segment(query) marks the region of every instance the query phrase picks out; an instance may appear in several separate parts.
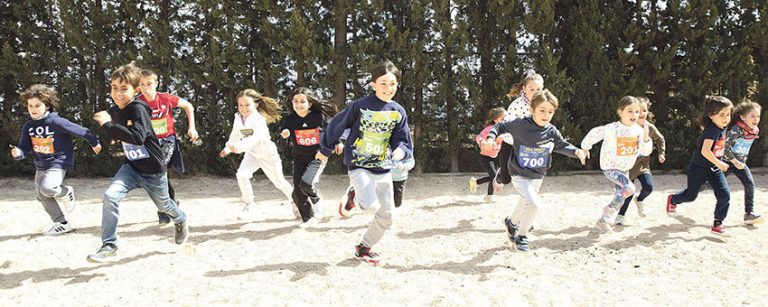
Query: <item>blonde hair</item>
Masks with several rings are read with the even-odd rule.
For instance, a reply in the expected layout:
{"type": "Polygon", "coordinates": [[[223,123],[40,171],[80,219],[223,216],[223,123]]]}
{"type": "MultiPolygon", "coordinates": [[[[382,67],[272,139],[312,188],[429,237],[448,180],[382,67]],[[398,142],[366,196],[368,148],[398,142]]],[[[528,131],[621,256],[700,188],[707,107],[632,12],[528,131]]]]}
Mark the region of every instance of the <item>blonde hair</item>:
{"type": "Polygon", "coordinates": [[[158,81],[158,76],[154,71],[146,69],[143,69],[142,68],[141,73],[142,78],[149,78],[156,82],[158,81]]]}
{"type": "Polygon", "coordinates": [[[529,82],[534,81],[540,81],[543,86],[544,81],[543,77],[532,69],[528,69],[530,70],[526,70],[520,82],[513,84],[510,90],[506,95],[511,101],[517,98],[522,90],[529,82]]]}
{"type": "Polygon", "coordinates": [[[257,109],[265,118],[268,124],[275,123],[281,119],[281,114],[282,108],[279,102],[273,98],[265,96],[263,96],[258,92],[252,89],[247,89],[240,91],[237,95],[237,99],[244,96],[252,98],[257,105],[257,109]]]}
{"type": "Polygon", "coordinates": [[[541,104],[547,102],[551,104],[555,107],[555,111],[559,107],[559,103],[558,98],[547,89],[543,89],[532,96],[530,103],[531,103],[531,108],[534,109],[541,104]]]}

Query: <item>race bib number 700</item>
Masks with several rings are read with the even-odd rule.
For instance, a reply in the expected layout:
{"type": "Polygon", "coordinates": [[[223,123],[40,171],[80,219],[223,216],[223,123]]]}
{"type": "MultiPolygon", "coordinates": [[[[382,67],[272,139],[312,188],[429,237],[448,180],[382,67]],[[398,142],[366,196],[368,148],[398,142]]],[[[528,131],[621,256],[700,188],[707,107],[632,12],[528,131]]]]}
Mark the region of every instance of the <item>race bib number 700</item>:
{"type": "Polygon", "coordinates": [[[524,145],[520,145],[517,157],[518,165],[525,168],[540,168],[548,166],[549,149],[545,148],[537,147],[529,147],[524,145]]]}

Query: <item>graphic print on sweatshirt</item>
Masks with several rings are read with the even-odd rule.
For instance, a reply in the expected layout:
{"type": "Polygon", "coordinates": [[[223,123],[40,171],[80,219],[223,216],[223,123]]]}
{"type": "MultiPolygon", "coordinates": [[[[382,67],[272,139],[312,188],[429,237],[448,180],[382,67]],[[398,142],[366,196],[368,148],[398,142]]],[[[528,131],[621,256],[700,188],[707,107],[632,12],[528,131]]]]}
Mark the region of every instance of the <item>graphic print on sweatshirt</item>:
{"type": "Polygon", "coordinates": [[[360,124],[360,135],[353,144],[351,163],[359,167],[366,168],[391,168],[391,162],[388,157],[389,153],[389,144],[390,138],[395,127],[402,119],[402,115],[396,111],[373,111],[361,109],[360,124]]]}
{"type": "Polygon", "coordinates": [[[55,152],[54,145],[54,133],[49,126],[44,126],[30,127],[28,131],[31,140],[33,151],[40,154],[52,154],[55,152]]]}

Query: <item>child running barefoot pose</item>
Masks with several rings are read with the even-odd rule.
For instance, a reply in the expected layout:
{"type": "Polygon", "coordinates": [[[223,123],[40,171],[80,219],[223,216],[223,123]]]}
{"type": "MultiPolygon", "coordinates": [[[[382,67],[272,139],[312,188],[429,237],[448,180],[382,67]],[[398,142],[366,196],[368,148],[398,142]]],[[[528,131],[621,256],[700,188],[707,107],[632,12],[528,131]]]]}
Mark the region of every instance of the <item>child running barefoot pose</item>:
{"type": "MultiPolygon", "coordinates": [[[[645,213],[643,205],[643,201],[650,195],[653,190],[653,181],[650,169],[651,156],[638,156],[638,158],[629,173],[629,177],[634,184],[635,178],[641,182],[642,189],[636,198],[632,195],[625,199],[624,203],[621,208],[615,222],[616,225],[625,225],[625,215],[631,201],[634,197],[639,217],[645,217],[645,213]]],[[[647,126],[652,141],[658,151],[658,159],[659,163],[665,163],[665,152],[666,146],[664,137],[660,133],[654,124],[649,121],[654,117],[649,111],[651,103],[647,98],[641,97],[637,97],[640,101],[640,112],[637,123],[641,128],[647,126]]]]}
{"type": "Polygon", "coordinates": [[[497,159],[502,143],[502,139],[498,138],[494,143],[493,146],[483,146],[489,131],[497,124],[504,120],[505,112],[504,108],[494,108],[489,111],[486,126],[475,138],[476,142],[480,145],[481,152],[480,161],[486,169],[488,176],[479,178],[474,177],[470,177],[469,184],[470,193],[475,193],[478,184],[488,183],[487,193],[484,199],[488,203],[493,202],[494,189],[492,183],[489,181],[493,180],[498,170],[496,166],[498,163],[497,159]]]}
{"type": "Polygon", "coordinates": [[[511,176],[511,183],[521,196],[520,201],[511,216],[506,217],[504,221],[510,241],[514,243],[518,251],[530,251],[527,234],[537,214],[542,201],[539,195],[539,190],[547,169],[551,163],[551,156],[553,152],[580,159],[581,163],[585,163],[586,153],[564,140],[559,131],[550,122],[558,106],[558,100],[550,91],[545,89],[533,95],[530,109],[532,116],[498,123],[489,130],[483,145],[487,147],[497,146],[497,136],[506,133],[512,134],[512,154],[508,165],[511,176]]]}
{"type": "Polygon", "coordinates": [[[41,84],[34,84],[20,94],[20,100],[27,108],[30,118],[23,127],[17,148],[11,145],[11,154],[16,160],[23,160],[28,153],[34,154],[36,198],[41,202],[54,224],[42,234],[49,236],[59,235],[73,230],[72,226],[66,218],[60,207],[60,203],[64,204],[65,211],[70,212],[74,209],[75,199],[73,186],[62,186],[66,172],[72,170],[74,166],[74,160],[72,134],[88,141],[94,152],[98,154],[101,148],[98,138],[87,129],[59,116],[55,111],[59,104],[57,93],[54,89],[41,84]]]}
{"type": "MultiPolygon", "coordinates": [[[[285,118],[281,126],[281,137],[290,140],[293,145],[292,153],[293,159],[293,187],[292,197],[301,215],[302,223],[298,226],[303,227],[311,226],[317,223],[318,219],[322,214],[319,203],[319,198],[316,186],[327,163],[315,159],[316,154],[320,147],[320,141],[326,125],[326,120],[335,115],[337,110],[334,105],[326,103],[320,100],[307,88],[299,87],[288,96],[285,102],[286,107],[294,111],[285,118]]],[[[336,152],[341,151],[341,145],[337,145],[336,152]]]]}
{"type": "Polygon", "coordinates": [[[352,102],[331,120],[321,141],[321,149],[316,158],[325,161],[346,129],[351,128],[345,143],[344,163],[348,168],[351,186],[343,198],[339,209],[340,215],[345,216],[354,208],[359,208],[366,212],[376,213],[360,243],[355,248],[355,257],[372,265],[379,264],[379,256],[370,249],[380,241],[385,233],[392,226],[394,201],[392,177],[390,171],[395,162],[412,157],[412,144],[405,109],[393,100],[401,75],[399,69],[388,60],[372,68],[371,86],[376,95],[364,97],[352,102]]]}
{"type": "Polygon", "coordinates": [[[754,198],[755,184],[750,170],[746,163],[749,152],[754,140],[758,138],[759,130],[758,125],[760,121],[761,106],[754,102],[748,100],[737,105],[734,109],[732,118],[727,135],[727,139],[724,154],[724,158],[729,167],[726,176],[733,171],[743,185],[744,189],[745,212],[744,219],[744,224],[758,224],[765,221],[764,217],[754,212],[754,198]]]}
{"type": "Polygon", "coordinates": [[[669,216],[675,216],[677,212],[677,205],[687,202],[693,202],[697,197],[703,182],[709,182],[713,189],[717,200],[714,215],[714,221],[710,231],[714,234],[724,236],[728,235],[722,223],[727,215],[730,202],[730,191],[724,172],[728,170],[729,165],[719,159],[724,155],[726,139],[726,129],[731,119],[732,103],[728,98],[720,96],[705,96],[704,111],[700,119],[700,125],[705,129],[697,141],[697,148],[693,153],[692,158],[687,170],[687,185],[686,189],[677,193],[668,195],[667,200],[666,211],[669,216]]]}
{"type": "Polygon", "coordinates": [[[589,158],[589,151],[595,143],[603,141],[600,153],[600,165],[606,177],[614,184],[615,194],[611,202],[603,209],[603,213],[596,223],[597,228],[604,233],[612,232],[611,223],[620,205],[629,197],[635,193],[635,186],[629,178],[628,172],[632,167],[637,159],[638,155],[648,156],[652,150],[652,144],[649,134],[649,129],[646,125],[644,128],[637,125],[640,109],[640,102],[636,97],[626,96],[619,100],[617,112],[621,120],[591,129],[582,141],[581,146],[589,158]]]}
{"type": "Polygon", "coordinates": [[[275,144],[270,138],[267,124],[277,122],[281,117],[280,112],[281,108],[278,102],[272,98],[264,96],[252,89],[246,89],[237,94],[238,111],[235,115],[232,129],[228,141],[219,154],[222,158],[231,153],[243,153],[244,155],[236,175],[241,194],[241,198],[245,205],[238,219],[244,219],[252,214],[254,207],[254,197],[251,179],[255,172],[261,169],[267,177],[285,196],[289,204],[294,208],[291,194],[293,189],[283,176],[281,160],[275,144]]]}

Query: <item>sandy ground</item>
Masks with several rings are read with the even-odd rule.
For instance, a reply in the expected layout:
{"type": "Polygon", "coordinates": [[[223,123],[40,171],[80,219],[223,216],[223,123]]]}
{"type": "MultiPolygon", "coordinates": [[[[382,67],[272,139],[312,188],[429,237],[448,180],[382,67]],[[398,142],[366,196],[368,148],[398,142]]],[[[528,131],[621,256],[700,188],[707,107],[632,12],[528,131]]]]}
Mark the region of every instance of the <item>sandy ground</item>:
{"type": "MultiPolygon", "coordinates": [[[[768,302],[763,290],[768,283],[767,223],[756,227],[743,225],[743,188],[733,175],[728,178],[734,193],[726,225],[734,237],[725,239],[709,233],[715,200],[711,191],[703,192],[696,202],[679,206],[680,217],[668,218],[663,210],[666,195],[683,187],[686,178],[681,175],[655,175],[656,191],[646,200],[648,216],[640,220],[633,205],[627,215],[631,224],[610,235],[599,235],[592,226],[613,193],[609,182],[599,174],[546,177],[541,191],[546,204],[534,223],[536,230],[530,235],[533,252],[517,252],[509,247],[502,223],[519,199],[509,186],[493,204],[483,203],[483,185],[475,195],[468,195],[467,174],[412,177],[407,184],[405,205],[398,209],[394,227],[374,250],[382,254],[382,265],[374,268],[353,258],[353,246],[358,243],[372,217],[360,214],[344,219],[334,216],[313,229],[298,229],[288,206],[281,204],[283,198],[261,174],[253,183],[259,203],[252,222],[235,219],[241,208],[235,178],[210,178],[174,179],[182,206],[189,216],[191,239],[183,246],[172,244],[172,227],[157,227],[155,209],[143,190],[132,191],[122,204],[118,262],[106,264],[89,264],[85,257],[100,247],[101,197],[110,179],[66,179],[76,188],[79,206],[67,217],[78,230],[57,238],[40,235],[52,222],[34,197],[32,178],[0,178],[0,299],[1,305],[41,306],[53,303],[64,306],[149,305],[349,305],[358,304],[417,305],[614,306],[703,304],[765,306],[768,302]]],[[[348,180],[345,176],[324,176],[320,185],[327,214],[333,214],[348,180]]],[[[768,175],[757,175],[756,210],[766,213],[768,175]]]]}

